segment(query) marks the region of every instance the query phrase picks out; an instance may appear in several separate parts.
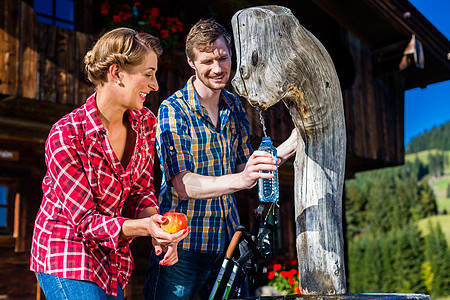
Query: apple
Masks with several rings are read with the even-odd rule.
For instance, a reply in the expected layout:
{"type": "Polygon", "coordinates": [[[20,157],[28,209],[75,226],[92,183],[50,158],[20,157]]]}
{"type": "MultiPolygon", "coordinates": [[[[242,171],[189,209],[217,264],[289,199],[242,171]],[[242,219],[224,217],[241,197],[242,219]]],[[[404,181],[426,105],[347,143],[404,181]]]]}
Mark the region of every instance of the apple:
{"type": "Polygon", "coordinates": [[[188,220],[186,215],[182,213],[172,212],[167,212],[162,215],[168,219],[165,222],[161,224],[161,228],[165,231],[169,233],[175,233],[179,231],[187,228],[188,220]]]}

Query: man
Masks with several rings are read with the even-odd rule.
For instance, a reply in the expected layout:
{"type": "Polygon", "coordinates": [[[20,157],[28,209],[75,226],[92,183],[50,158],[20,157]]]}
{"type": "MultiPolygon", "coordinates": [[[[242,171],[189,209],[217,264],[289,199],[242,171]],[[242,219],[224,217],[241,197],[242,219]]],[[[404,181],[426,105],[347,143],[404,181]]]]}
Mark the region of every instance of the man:
{"type": "MultiPolygon", "coordinates": [[[[231,37],[223,27],[212,19],[200,21],[191,28],[186,41],[186,52],[188,64],[195,70],[195,75],[190,78],[184,88],[178,91],[161,104],[158,114],[157,137],[157,146],[163,177],[159,201],[160,214],[170,211],[182,212],[188,216],[191,232],[178,247],[178,263],[170,267],[159,264],[160,259],[153,251],[144,291],[145,299],[193,299],[196,294],[202,299],[207,299],[215,281],[226,247],[239,223],[239,219],[234,192],[255,186],[259,178],[271,178],[273,174],[258,172],[264,170],[276,170],[276,163],[269,153],[262,151],[252,151],[249,140],[250,134],[249,123],[239,98],[224,89],[230,78],[231,66],[231,37]]],[[[278,161],[281,163],[294,154],[296,149],[296,133],[279,147],[278,161]]]]}

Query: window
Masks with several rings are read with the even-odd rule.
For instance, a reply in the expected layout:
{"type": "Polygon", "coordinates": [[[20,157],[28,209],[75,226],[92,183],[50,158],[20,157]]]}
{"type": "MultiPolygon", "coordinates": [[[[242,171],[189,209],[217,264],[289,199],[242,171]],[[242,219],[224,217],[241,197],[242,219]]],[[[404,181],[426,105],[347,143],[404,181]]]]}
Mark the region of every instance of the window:
{"type": "Polygon", "coordinates": [[[18,180],[14,178],[9,178],[1,177],[0,180],[0,235],[13,235],[14,231],[16,196],[18,184],[18,180]]]}
{"type": "Polygon", "coordinates": [[[38,23],[39,22],[71,30],[74,30],[74,0],[34,0],[34,10],[36,11],[38,23]]]}
{"type": "Polygon", "coordinates": [[[9,222],[8,213],[8,187],[5,185],[0,185],[0,232],[4,232],[8,230],[8,220],[9,222]]]}

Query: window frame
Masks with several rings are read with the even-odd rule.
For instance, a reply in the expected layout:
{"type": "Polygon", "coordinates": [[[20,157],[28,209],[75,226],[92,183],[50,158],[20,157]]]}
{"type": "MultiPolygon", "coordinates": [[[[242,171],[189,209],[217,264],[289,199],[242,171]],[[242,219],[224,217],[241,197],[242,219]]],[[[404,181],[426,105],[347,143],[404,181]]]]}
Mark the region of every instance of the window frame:
{"type": "MultiPolygon", "coordinates": [[[[38,18],[38,22],[66,29],[74,31],[75,29],[75,16],[73,16],[73,20],[71,21],[57,17],[56,14],[56,8],[57,2],[62,0],[51,0],[52,2],[52,14],[50,15],[44,13],[38,12],[35,10],[35,12],[38,18]],[[39,20],[39,17],[45,18],[51,20],[51,23],[49,23],[43,22],[39,20]],[[69,26],[71,26],[71,28],[63,27],[59,25],[58,26],[58,22],[63,23],[69,26]]],[[[64,0],[72,3],[72,9],[75,15],[75,0],[64,0]]],[[[33,3],[33,9],[35,9],[34,2],[38,1],[40,0],[34,0],[33,3]]]]}
{"type": "Polygon", "coordinates": [[[18,183],[19,183],[18,179],[10,178],[0,177],[0,185],[7,187],[6,205],[2,205],[2,207],[6,207],[6,227],[0,227],[0,236],[12,236],[14,233],[15,203],[16,199],[16,195],[18,191],[18,183]]]}

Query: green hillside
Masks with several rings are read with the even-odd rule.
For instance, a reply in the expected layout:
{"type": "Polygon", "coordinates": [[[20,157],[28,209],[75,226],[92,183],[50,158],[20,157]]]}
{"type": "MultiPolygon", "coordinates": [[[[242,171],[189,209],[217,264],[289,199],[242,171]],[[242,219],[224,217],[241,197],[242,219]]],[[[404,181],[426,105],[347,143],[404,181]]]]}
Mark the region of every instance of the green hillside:
{"type": "Polygon", "coordinates": [[[406,154],[405,157],[405,162],[409,162],[413,163],[417,157],[423,164],[428,166],[430,162],[429,159],[431,154],[432,155],[443,154],[444,158],[444,165],[447,172],[448,173],[450,173],[450,150],[442,150],[432,149],[430,150],[426,150],[414,153],[406,154]]]}
{"type": "Polygon", "coordinates": [[[413,139],[409,144],[406,150],[407,155],[408,154],[420,152],[426,150],[436,149],[443,150],[450,150],[450,121],[438,127],[436,127],[429,131],[427,131],[423,134],[413,139]]]}
{"type": "Polygon", "coordinates": [[[413,163],[417,158],[424,166],[428,167],[430,164],[430,158],[439,154],[443,155],[443,169],[442,176],[436,177],[427,177],[429,183],[433,190],[435,194],[439,213],[450,213],[450,199],[448,196],[448,191],[450,184],[450,150],[442,151],[434,149],[432,150],[427,150],[412,154],[405,155],[405,163],[413,163]]]}
{"type": "Polygon", "coordinates": [[[395,167],[356,173],[354,179],[346,180],[345,189],[345,201],[349,264],[349,292],[388,291],[418,293],[426,293],[438,300],[450,300],[450,254],[449,250],[450,238],[450,147],[446,148],[446,140],[450,141],[450,122],[414,139],[408,147],[404,165],[395,167]]]}
{"type": "Polygon", "coordinates": [[[438,223],[439,223],[442,229],[442,230],[446,237],[447,242],[450,242],[450,215],[448,214],[444,215],[432,216],[425,219],[420,220],[418,223],[419,230],[426,236],[429,232],[429,225],[430,221],[433,226],[434,226],[438,223]]]}

